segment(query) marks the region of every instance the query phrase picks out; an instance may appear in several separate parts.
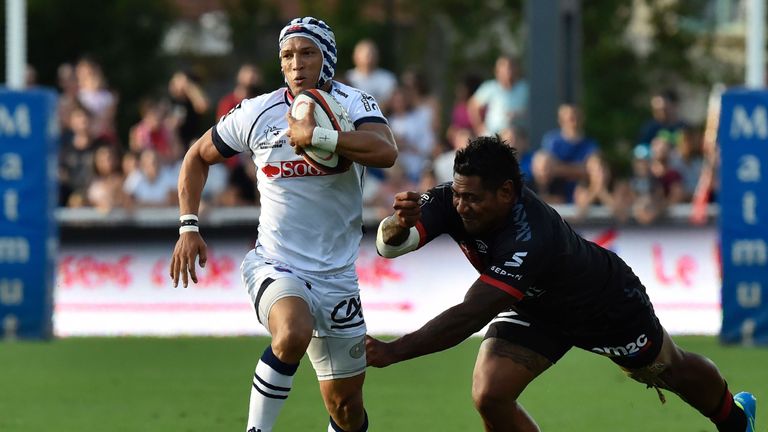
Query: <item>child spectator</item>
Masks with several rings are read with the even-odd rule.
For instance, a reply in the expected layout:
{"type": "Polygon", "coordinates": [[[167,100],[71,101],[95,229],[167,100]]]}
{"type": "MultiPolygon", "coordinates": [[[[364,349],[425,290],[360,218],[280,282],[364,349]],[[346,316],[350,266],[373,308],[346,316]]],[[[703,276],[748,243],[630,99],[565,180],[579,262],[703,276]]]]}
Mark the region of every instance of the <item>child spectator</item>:
{"type": "Polygon", "coordinates": [[[120,164],[120,157],[115,147],[106,145],[98,148],[95,153],[94,158],[94,174],[93,179],[87,189],[87,195],[88,205],[95,207],[100,213],[109,213],[112,209],[125,206],[125,194],[123,190],[123,186],[124,178],[120,164]]]}

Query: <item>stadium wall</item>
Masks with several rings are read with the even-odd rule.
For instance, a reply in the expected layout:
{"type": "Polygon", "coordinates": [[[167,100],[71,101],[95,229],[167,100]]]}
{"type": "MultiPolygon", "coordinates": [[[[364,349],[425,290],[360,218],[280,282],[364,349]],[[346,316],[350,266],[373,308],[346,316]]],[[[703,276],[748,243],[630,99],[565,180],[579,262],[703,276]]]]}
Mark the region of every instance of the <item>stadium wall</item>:
{"type": "MultiPolygon", "coordinates": [[[[210,249],[207,268],[198,272],[200,284],[174,289],[168,274],[169,258],[175,242],[174,229],[143,228],[64,230],[59,258],[55,295],[54,328],[56,336],[115,335],[227,335],[266,334],[257,322],[248,296],[241,284],[239,271],[240,261],[253,244],[255,228],[244,228],[253,235],[243,235],[243,226],[203,230],[210,249]]],[[[682,225],[612,228],[605,226],[589,226],[578,229],[586,238],[615,251],[627,261],[645,284],[663,324],[673,334],[718,334],[721,324],[720,292],[721,286],[717,229],[713,226],[693,228],[682,225]]],[[[477,274],[450,238],[439,238],[421,250],[394,260],[386,260],[376,255],[373,235],[368,233],[362,242],[358,267],[364,311],[369,330],[372,334],[401,334],[415,329],[440,312],[460,301],[477,274]]]]}

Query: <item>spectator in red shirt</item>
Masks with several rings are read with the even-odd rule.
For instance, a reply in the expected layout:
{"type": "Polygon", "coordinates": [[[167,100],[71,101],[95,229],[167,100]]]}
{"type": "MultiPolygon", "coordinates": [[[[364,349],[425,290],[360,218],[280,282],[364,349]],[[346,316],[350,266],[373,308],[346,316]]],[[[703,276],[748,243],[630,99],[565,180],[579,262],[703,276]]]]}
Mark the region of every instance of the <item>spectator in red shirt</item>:
{"type": "Polygon", "coordinates": [[[239,104],[242,100],[254,97],[262,93],[261,87],[262,83],[262,75],[258,66],[248,63],[244,63],[239,69],[236,79],[236,84],[233,90],[220,99],[217,106],[216,116],[218,120],[239,104]]]}

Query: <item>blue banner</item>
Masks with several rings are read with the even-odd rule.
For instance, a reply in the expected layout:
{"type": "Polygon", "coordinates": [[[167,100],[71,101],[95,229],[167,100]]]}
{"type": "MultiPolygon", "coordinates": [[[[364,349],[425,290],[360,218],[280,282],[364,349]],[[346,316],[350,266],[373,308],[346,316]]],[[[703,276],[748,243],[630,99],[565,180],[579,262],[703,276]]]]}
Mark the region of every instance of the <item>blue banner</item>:
{"type": "Polygon", "coordinates": [[[739,89],[726,92],[722,98],[718,136],[721,152],[721,189],[719,193],[723,281],[722,297],[723,319],[721,339],[725,343],[768,344],[768,183],[763,174],[763,167],[768,168],[768,92],[739,89]]]}
{"type": "Polygon", "coordinates": [[[0,89],[0,339],[25,338],[49,338],[52,334],[52,318],[55,263],[58,246],[58,233],[53,212],[57,203],[57,172],[58,126],[56,93],[49,90],[12,91],[0,89]]]}

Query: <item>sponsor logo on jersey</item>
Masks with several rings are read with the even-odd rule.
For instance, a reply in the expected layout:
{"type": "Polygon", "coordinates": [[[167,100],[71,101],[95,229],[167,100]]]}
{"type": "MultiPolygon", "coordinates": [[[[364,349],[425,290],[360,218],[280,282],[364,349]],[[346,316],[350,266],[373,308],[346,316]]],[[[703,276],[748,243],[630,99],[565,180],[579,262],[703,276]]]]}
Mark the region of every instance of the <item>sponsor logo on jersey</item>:
{"type": "Polygon", "coordinates": [[[287,139],[285,138],[276,139],[282,133],[282,129],[276,126],[270,125],[266,127],[262,133],[262,140],[257,144],[257,149],[262,150],[268,149],[281,148],[285,144],[287,144],[287,139]]]}
{"type": "Polygon", "coordinates": [[[604,347],[595,347],[591,349],[591,351],[608,357],[630,357],[638,355],[648,349],[652,344],[645,334],[641,334],[636,340],[627,344],[622,346],[604,347]]]}
{"type": "Polygon", "coordinates": [[[363,104],[365,111],[368,112],[375,110],[378,110],[378,107],[373,97],[361,91],[360,93],[361,97],[361,101],[363,104]]]}
{"type": "Polygon", "coordinates": [[[291,178],[313,176],[324,176],[328,174],[314,167],[303,160],[298,160],[294,161],[280,161],[268,162],[260,169],[269,179],[279,178],[291,178]]]}
{"type": "Polygon", "coordinates": [[[509,267],[520,267],[523,263],[523,258],[527,256],[528,252],[515,252],[512,257],[512,261],[505,261],[504,266],[509,267]]]}
{"type": "Polygon", "coordinates": [[[497,274],[511,278],[515,280],[522,280],[522,275],[518,274],[509,273],[508,271],[498,266],[491,266],[490,269],[492,272],[497,274]]]}
{"type": "Polygon", "coordinates": [[[483,241],[479,240],[476,239],[476,247],[478,252],[484,254],[488,252],[488,246],[483,241]]]}
{"type": "Polygon", "coordinates": [[[333,91],[338,94],[345,98],[348,98],[349,96],[348,94],[344,92],[337,88],[333,88],[335,89],[333,91]]]}

